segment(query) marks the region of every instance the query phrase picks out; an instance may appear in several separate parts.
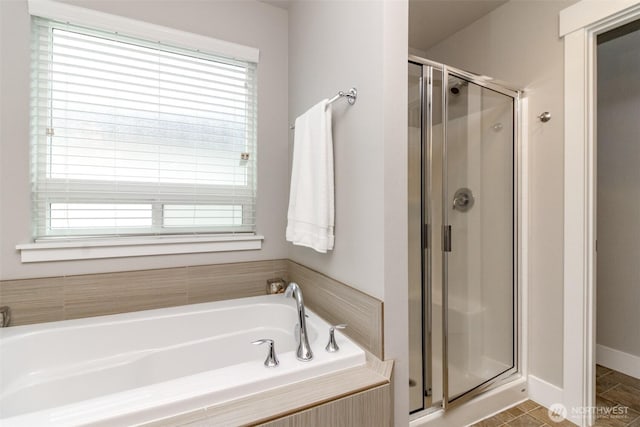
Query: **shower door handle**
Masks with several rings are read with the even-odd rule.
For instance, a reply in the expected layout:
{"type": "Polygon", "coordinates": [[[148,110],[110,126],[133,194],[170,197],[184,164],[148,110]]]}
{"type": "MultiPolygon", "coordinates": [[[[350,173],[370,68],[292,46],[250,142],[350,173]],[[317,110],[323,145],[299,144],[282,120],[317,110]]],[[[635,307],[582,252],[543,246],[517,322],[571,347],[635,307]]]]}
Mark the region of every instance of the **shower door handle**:
{"type": "Polygon", "coordinates": [[[443,230],[442,234],[443,238],[442,242],[443,244],[443,251],[446,252],[451,252],[451,248],[452,232],[451,225],[443,225],[443,230]]]}
{"type": "Polygon", "coordinates": [[[425,249],[429,249],[431,245],[431,238],[430,225],[428,224],[424,224],[423,229],[423,248],[425,249]]]}

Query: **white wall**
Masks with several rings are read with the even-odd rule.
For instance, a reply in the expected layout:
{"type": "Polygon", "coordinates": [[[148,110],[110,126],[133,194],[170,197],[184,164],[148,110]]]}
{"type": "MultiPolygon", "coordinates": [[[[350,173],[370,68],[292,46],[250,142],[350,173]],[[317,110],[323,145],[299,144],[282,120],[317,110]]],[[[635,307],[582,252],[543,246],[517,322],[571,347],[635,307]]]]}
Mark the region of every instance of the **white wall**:
{"type": "Polygon", "coordinates": [[[383,24],[383,2],[349,1],[340,2],[306,1],[293,3],[290,9],[289,66],[289,114],[290,122],[321,99],[332,97],[338,90],[347,90],[354,85],[358,91],[358,101],[351,107],[343,99],[333,104],[333,122],[335,181],[335,249],[325,255],[304,247],[290,246],[290,258],[381,299],[384,287],[384,195],[383,74],[382,28],[383,24]],[[337,21],[350,22],[341,26],[337,21]]]}
{"type": "MultiPolygon", "coordinates": [[[[0,3],[0,145],[3,138],[4,116],[4,109],[6,108],[4,104],[1,100],[4,96],[4,90],[3,77],[6,72],[4,68],[8,66],[7,61],[4,61],[2,57],[3,47],[6,42],[6,37],[1,29],[4,25],[4,9],[0,3]]],[[[3,242],[3,198],[0,193],[0,242],[3,242]]],[[[1,172],[4,168],[2,150],[0,147],[0,192],[2,189],[3,175],[1,172]]],[[[2,250],[0,248],[0,279],[3,275],[2,250]]]]}
{"type": "Polygon", "coordinates": [[[557,386],[562,386],[563,300],[563,187],[563,43],[558,36],[558,12],[576,1],[570,0],[546,1],[512,0],[427,51],[427,58],[512,83],[524,89],[529,102],[528,133],[529,161],[529,230],[528,325],[529,373],[557,386]],[[544,125],[535,117],[544,111],[551,112],[553,119],[544,125]]]}
{"type": "MultiPolygon", "coordinates": [[[[597,84],[598,100],[598,153],[597,233],[598,237],[597,280],[597,344],[640,358],[640,334],[637,327],[640,323],[640,222],[640,141],[640,122],[637,117],[640,106],[640,32],[636,31],[598,45],[598,80],[597,84]]],[[[616,369],[621,367],[609,366],[616,369]]]]}
{"type": "MultiPolygon", "coordinates": [[[[395,426],[403,426],[408,424],[409,403],[408,386],[408,257],[408,102],[408,84],[407,62],[408,50],[408,1],[386,0],[384,4],[383,27],[383,65],[384,131],[384,192],[385,196],[384,219],[385,256],[384,261],[384,359],[394,359],[394,402],[395,426]]],[[[367,58],[365,52],[361,58],[367,58]]]]}
{"type": "Polygon", "coordinates": [[[358,89],[358,100],[352,107],[342,100],[334,104],[333,115],[336,202],[335,249],[327,254],[318,254],[310,249],[291,245],[289,252],[290,258],[380,299],[384,300],[385,359],[394,358],[395,426],[408,424],[408,413],[407,260],[407,19],[408,2],[387,0],[383,1],[293,1],[289,10],[289,122],[318,101],[354,86],[358,89]]]}
{"type": "Polygon", "coordinates": [[[257,231],[265,236],[262,250],[256,251],[129,258],[30,264],[21,264],[15,245],[30,242],[29,118],[30,31],[26,0],[1,0],[0,5],[0,274],[0,279],[8,279],[102,272],[268,259],[287,258],[287,248],[284,239],[288,181],[288,94],[288,30],[287,11],[252,0],[239,1],[223,0],[206,2],[195,0],[169,0],[154,2],[142,0],[69,0],[68,3],[259,48],[261,57],[258,69],[258,176],[257,231]]]}

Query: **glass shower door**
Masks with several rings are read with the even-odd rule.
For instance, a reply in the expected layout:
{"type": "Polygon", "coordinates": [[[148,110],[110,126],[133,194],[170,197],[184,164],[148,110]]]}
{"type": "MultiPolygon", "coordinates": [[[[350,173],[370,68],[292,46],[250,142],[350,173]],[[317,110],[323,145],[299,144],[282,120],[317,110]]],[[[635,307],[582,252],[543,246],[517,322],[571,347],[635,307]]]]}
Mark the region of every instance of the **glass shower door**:
{"type": "Polygon", "coordinates": [[[514,163],[514,97],[474,83],[455,74],[444,72],[445,141],[443,151],[442,189],[443,249],[443,334],[443,404],[445,408],[453,403],[482,389],[496,380],[513,372],[516,366],[515,317],[515,290],[514,163]]]}
{"type": "Polygon", "coordinates": [[[409,62],[408,98],[409,292],[409,385],[410,409],[412,413],[442,406],[446,409],[484,390],[517,371],[516,260],[516,188],[515,184],[516,142],[515,138],[518,92],[509,90],[477,76],[420,58],[409,62]]]}
{"type": "Polygon", "coordinates": [[[423,300],[426,289],[423,285],[423,263],[422,259],[424,245],[422,200],[423,196],[422,175],[423,141],[423,118],[425,112],[423,106],[424,88],[423,67],[409,62],[408,73],[408,189],[409,214],[408,218],[409,230],[408,236],[409,272],[409,335],[410,347],[409,362],[410,380],[409,385],[410,411],[418,411],[424,409],[425,405],[426,373],[423,369],[423,300]]]}

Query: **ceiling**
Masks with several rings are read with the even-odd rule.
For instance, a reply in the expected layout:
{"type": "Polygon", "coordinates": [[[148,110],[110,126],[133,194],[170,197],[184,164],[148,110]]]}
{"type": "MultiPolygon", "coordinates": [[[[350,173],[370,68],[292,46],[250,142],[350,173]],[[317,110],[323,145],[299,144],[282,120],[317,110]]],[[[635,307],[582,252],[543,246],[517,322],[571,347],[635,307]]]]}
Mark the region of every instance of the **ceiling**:
{"type": "MultiPolygon", "coordinates": [[[[409,46],[422,51],[426,51],[430,48],[508,1],[509,0],[409,0],[409,46]]],[[[265,3],[284,9],[288,9],[293,1],[301,0],[259,0],[265,3]]]]}
{"type": "Polygon", "coordinates": [[[288,9],[290,6],[291,0],[257,0],[268,4],[269,4],[276,7],[284,9],[288,9]]]}
{"type": "Polygon", "coordinates": [[[409,0],[409,47],[426,51],[434,45],[452,35],[508,1],[509,0],[409,0]]]}

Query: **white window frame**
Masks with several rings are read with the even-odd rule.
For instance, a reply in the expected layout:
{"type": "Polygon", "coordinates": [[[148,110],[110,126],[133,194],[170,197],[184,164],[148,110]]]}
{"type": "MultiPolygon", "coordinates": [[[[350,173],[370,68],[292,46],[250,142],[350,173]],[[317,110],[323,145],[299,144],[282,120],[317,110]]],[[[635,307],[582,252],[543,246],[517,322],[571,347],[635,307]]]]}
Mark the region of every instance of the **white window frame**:
{"type": "MultiPolygon", "coordinates": [[[[38,241],[31,243],[17,245],[16,249],[20,251],[22,262],[35,262],[159,255],[251,250],[261,249],[264,236],[253,233],[249,234],[165,236],[123,237],[102,236],[97,238],[62,238],[51,241],[38,241]]],[[[174,46],[214,53],[236,59],[258,63],[259,57],[259,49],[255,48],[123,17],[49,0],[28,0],[28,6],[30,15],[123,34],[134,37],[161,42],[174,46]]]]}

